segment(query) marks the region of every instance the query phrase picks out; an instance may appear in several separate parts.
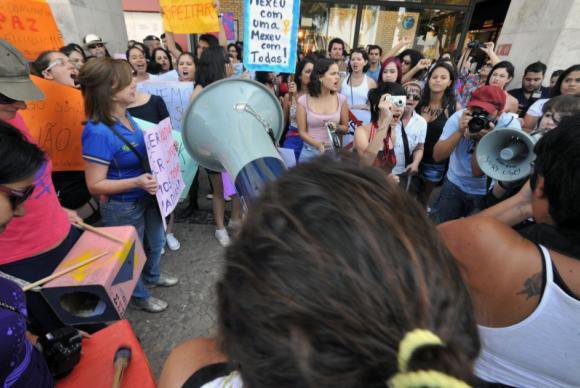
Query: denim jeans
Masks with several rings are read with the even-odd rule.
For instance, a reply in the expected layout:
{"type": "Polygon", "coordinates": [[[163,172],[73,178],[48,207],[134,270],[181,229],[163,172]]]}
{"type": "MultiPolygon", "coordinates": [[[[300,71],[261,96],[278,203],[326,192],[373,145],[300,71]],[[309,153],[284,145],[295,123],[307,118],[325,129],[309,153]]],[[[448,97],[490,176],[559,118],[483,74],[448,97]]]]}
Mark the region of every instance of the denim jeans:
{"type": "Polygon", "coordinates": [[[304,144],[300,155],[300,159],[299,161],[300,163],[307,162],[315,158],[320,155],[321,155],[320,151],[309,144],[305,143],[304,144]]]}
{"type": "Polygon", "coordinates": [[[436,212],[436,222],[441,223],[467,216],[484,208],[485,202],[485,195],[477,195],[465,193],[457,186],[445,178],[441,191],[436,212]]]}
{"type": "Polygon", "coordinates": [[[131,225],[136,228],[139,238],[143,244],[147,259],[140,278],[133,293],[133,297],[142,298],[148,298],[150,295],[143,282],[155,283],[159,280],[160,274],[160,262],[161,252],[165,242],[165,234],[161,217],[155,197],[147,195],[138,200],[131,202],[109,201],[101,203],[101,211],[103,222],[105,226],[116,226],[131,225]]]}

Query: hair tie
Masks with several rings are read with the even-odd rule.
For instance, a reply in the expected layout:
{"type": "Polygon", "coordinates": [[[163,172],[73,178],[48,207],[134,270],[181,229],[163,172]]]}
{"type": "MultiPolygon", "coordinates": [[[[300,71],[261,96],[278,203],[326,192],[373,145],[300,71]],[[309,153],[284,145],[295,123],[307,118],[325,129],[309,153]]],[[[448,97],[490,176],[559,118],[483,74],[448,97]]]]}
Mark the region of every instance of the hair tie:
{"type": "Polygon", "coordinates": [[[400,372],[407,372],[407,365],[414,352],[421,347],[429,345],[445,346],[443,342],[437,335],[428,330],[420,329],[416,329],[407,333],[399,345],[398,358],[398,366],[400,372]]]}

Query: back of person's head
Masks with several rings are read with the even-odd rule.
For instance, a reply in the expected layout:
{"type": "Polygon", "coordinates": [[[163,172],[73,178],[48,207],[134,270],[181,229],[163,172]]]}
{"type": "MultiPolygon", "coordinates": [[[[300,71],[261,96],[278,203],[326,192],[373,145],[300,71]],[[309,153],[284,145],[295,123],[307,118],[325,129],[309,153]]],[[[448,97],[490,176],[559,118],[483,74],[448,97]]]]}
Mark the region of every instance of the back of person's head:
{"type": "Polygon", "coordinates": [[[566,69],[559,75],[558,79],[555,84],[551,91],[551,97],[555,97],[560,95],[562,94],[561,89],[563,81],[564,81],[569,74],[576,71],[580,71],[580,64],[575,64],[566,69]]]}
{"type": "Polygon", "coordinates": [[[211,34],[203,34],[199,36],[198,40],[203,41],[207,43],[209,47],[220,46],[218,38],[211,34]]]}
{"type": "Polygon", "coordinates": [[[458,267],[420,206],[394,184],[378,169],[321,157],[312,163],[301,164],[264,189],[261,199],[252,207],[239,237],[227,251],[224,275],[218,284],[219,336],[225,353],[239,368],[245,387],[385,387],[387,380],[398,372],[397,358],[400,341],[416,328],[429,330],[441,339],[442,345],[425,344],[409,354],[408,371],[437,370],[467,381],[471,380],[473,364],[480,347],[471,299],[458,267]]]}
{"type": "Polygon", "coordinates": [[[53,50],[48,50],[40,53],[36,58],[31,64],[30,68],[31,70],[31,74],[40,77],[44,77],[43,72],[47,69],[50,64],[52,54],[59,53],[59,51],[53,50]]]}
{"type": "Polygon", "coordinates": [[[419,103],[416,108],[419,113],[421,108],[429,105],[432,97],[429,83],[435,71],[440,68],[444,69],[449,73],[450,85],[445,89],[442,102],[442,106],[445,108],[449,108],[454,111],[456,103],[455,89],[454,84],[455,86],[456,74],[455,69],[448,61],[437,61],[433,67],[429,71],[419,103]]]}
{"type": "Polygon", "coordinates": [[[423,54],[416,50],[412,49],[406,49],[396,56],[401,62],[405,56],[409,56],[411,60],[410,69],[411,67],[411,69],[417,65],[420,60],[424,58],[423,54]]]}
{"type": "Polygon", "coordinates": [[[514,76],[515,69],[512,63],[508,61],[501,61],[499,62],[493,66],[488,76],[485,84],[488,85],[490,84],[490,81],[493,74],[497,69],[505,69],[508,74],[509,78],[513,78],[514,76]]]}
{"type": "Polygon", "coordinates": [[[216,81],[226,78],[226,72],[225,68],[226,62],[225,51],[219,46],[211,46],[204,50],[197,64],[195,75],[195,84],[200,85],[204,87],[216,81]]]}
{"type": "Polygon", "coordinates": [[[567,116],[571,116],[576,114],[580,114],[580,96],[573,95],[569,95],[565,96],[560,95],[549,99],[542,107],[542,113],[544,114],[549,111],[551,112],[558,113],[560,117],[567,116]]]}
{"type": "Polygon", "coordinates": [[[130,64],[124,60],[114,59],[107,57],[96,58],[86,63],[81,70],[78,77],[84,99],[84,104],[85,114],[88,120],[96,122],[102,122],[108,125],[114,124],[116,120],[111,113],[113,106],[113,96],[118,92],[130,85],[133,80],[133,70],[130,64]]]}
{"type": "Polygon", "coordinates": [[[334,38],[329,41],[327,50],[329,54],[330,53],[334,45],[337,44],[341,46],[343,51],[343,55],[346,54],[346,49],[344,41],[340,38],[334,38]]]}
{"type": "Polygon", "coordinates": [[[403,86],[398,83],[392,82],[385,82],[378,85],[377,88],[371,89],[368,93],[368,98],[370,107],[371,117],[371,122],[376,124],[378,122],[380,113],[379,105],[381,97],[385,94],[389,94],[392,96],[406,96],[406,92],[403,86]]]}
{"type": "Polygon", "coordinates": [[[21,131],[0,119],[0,155],[3,155],[0,159],[0,184],[11,184],[31,177],[41,168],[46,159],[44,152],[35,144],[28,141],[21,131]]]}
{"type": "Polygon", "coordinates": [[[548,132],[539,140],[534,149],[537,156],[534,165],[534,172],[544,178],[544,192],[549,204],[549,213],[558,228],[564,232],[580,238],[580,207],[578,203],[580,196],[580,114],[564,117],[558,127],[548,132]]]}
{"type": "Polygon", "coordinates": [[[538,61],[531,64],[526,67],[524,72],[524,76],[528,73],[532,72],[535,73],[540,73],[545,74],[547,69],[547,66],[543,63],[540,61],[538,61]]]}
{"type": "Polygon", "coordinates": [[[308,91],[309,95],[313,97],[317,97],[321,94],[322,90],[322,84],[320,80],[324,75],[328,71],[332,65],[336,65],[335,61],[328,58],[322,57],[315,60],[313,70],[310,77],[310,81],[308,85],[308,91]]]}
{"type": "Polygon", "coordinates": [[[271,72],[265,71],[256,71],[255,74],[255,81],[265,85],[268,84],[272,85],[273,81],[273,75],[271,72]]]}

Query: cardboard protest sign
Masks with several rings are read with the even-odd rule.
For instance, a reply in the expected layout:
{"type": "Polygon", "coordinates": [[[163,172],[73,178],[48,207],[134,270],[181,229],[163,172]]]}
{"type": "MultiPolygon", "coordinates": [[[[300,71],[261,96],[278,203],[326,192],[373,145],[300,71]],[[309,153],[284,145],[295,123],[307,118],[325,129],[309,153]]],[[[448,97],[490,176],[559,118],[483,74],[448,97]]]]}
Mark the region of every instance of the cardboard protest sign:
{"type": "Polygon", "coordinates": [[[185,187],[182,177],[178,154],[173,139],[170,118],[162,120],[158,125],[143,130],[148,157],[153,175],[156,177],[159,187],[156,195],[158,204],[163,218],[171,214],[175,208],[185,187]]]}
{"type": "Polygon", "coordinates": [[[226,37],[227,41],[233,41],[237,40],[236,32],[235,29],[234,14],[231,12],[224,12],[222,18],[222,23],[226,37]]]}
{"type": "Polygon", "coordinates": [[[202,33],[219,31],[219,23],[218,14],[213,0],[160,0],[160,4],[162,9],[164,30],[177,33],[202,33]]]}
{"type": "Polygon", "coordinates": [[[27,102],[27,110],[22,110],[21,114],[32,136],[36,141],[46,152],[53,162],[53,171],[79,171],[84,170],[84,163],[82,157],[82,149],[81,138],[83,127],[82,123],[85,119],[83,98],[80,91],[53,81],[45,80],[39,77],[31,76],[32,81],[44,92],[45,100],[27,102]]]}
{"type": "Polygon", "coordinates": [[[189,104],[189,99],[193,91],[193,82],[165,81],[153,80],[142,82],[137,84],[137,90],[140,92],[156,95],[162,97],[166,105],[171,118],[172,129],[181,132],[183,117],[189,104]]]}
{"type": "Polygon", "coordinates": [[[293,73],[296,65],[297,34],[300,11],[300,0],[244,0],[244,66],[251,71],[267,71],[287,73],[293,73]]]}
{"type": "Polygon", "coordinates": [[[27,60],[33,61],[40,53],[47,50],[57,50],[64,45],[62,37],[59,31],[51,10],[49,4],[43,0],[29,0],[25,1],[17,0],[2,0],[0,3],[0,38],[9,42],[19,50],[27,60]]]}

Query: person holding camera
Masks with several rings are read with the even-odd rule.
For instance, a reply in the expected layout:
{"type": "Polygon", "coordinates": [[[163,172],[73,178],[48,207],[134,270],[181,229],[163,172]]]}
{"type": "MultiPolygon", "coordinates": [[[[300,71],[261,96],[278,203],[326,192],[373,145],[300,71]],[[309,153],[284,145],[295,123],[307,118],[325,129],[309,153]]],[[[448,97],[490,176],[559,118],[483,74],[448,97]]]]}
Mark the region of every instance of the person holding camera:
{"type": "Polygon", "coordinates": [[[521,129],[519,121],[510,114],[502,113],[506,102],[506,93],[497,86],[485,85],[474,91],[466,109],[461,110],[452,115],[446,123],[439,141],[435,145],[433,155],[435,162],[450,158],[449,168],[441,192],[435,220],[440,223],[466,216],[484,208],[485,198],[487,191],[487,180],[485,176],[475,176],[474,167],[478,170],[475,154],[477,143],[482,137],[495,127],[505,127],[521,129]]]}
{"type": "Polygon", "coordinates": [[[362,163],[368,165],[374,165],[390,173],[397,164],[397,160],[395,154],[395,150],[397,127],[401,118],[403,115],[406,103],[406,91],[400,84],[391,82],[385,82],[369,92],[369,99],[371,115],[371,123],[356,128],[354,142],[355,148],[359,155],[362,163]]]}
{"type": "Polygon", "coordinates": [[[507,92],[518,100],[518,114],[520,118],[524,118],[528,109],[533,103],[539,99],[550,98],[550,88],[542,86],[547,67],[544,63],[538,61],[531,64],[526,67],[522,79],[522,88],[512,89],[507,92]]]}
{"type": "Polygon", "coordinates": [[[580,115],[564,118],[557,128],[546,133],[534,147],[536,157],[530,178],[518,194],[474,216],[439,225],[439,230],[447,246],[461,267],[473,298],[483,347],[476,364],[476,374],[485,380],[515,387],[577,387],[580,380],[580,333],[578,324],[580,317],[580,210],[578,203],[580,191],[580,115]],[[533,217],[543,230],[535,236],[525,238],[511,227],[533,217]]]}

